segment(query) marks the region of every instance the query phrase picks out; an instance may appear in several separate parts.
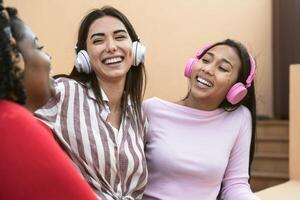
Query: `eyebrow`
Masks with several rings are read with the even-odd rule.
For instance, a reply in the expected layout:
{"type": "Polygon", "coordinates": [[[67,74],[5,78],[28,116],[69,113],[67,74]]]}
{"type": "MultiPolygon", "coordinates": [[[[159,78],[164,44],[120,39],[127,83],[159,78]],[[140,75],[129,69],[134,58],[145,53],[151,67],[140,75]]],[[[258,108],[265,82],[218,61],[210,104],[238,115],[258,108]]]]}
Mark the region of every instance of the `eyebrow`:
{"type": "MultiPolygon", "coordinates": [[[[113,34],[123,33],[127,33],[127,31],[123,29],[120,29],[115,31],[114,30],[113,34]]],[[[103,33],[95,33],[91,35],[90,39],[91,39],[96,36],[105,36],[105,34],[103,33]]]]}
{"type": "MultiPolygon", "coordinates": [[[[232,63],[228,60],[224,58],[222,58],[222,61],[230,65],[231,67],[232,69],[233,67],[232,63]]],[[[216,56],[212,53],[210,52],[205,53],[213,57],[214,57],[216,56]]]]}

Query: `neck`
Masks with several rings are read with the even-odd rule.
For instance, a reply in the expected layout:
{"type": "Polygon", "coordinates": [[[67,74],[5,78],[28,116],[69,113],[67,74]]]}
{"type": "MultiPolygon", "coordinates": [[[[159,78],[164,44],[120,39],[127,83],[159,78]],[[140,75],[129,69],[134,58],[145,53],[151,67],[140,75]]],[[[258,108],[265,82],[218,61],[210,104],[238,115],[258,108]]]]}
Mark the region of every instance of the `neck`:
{"type": "Polygon", "coordinates": [[[115,82],[104,82],[99,79],[98,80],[99,84],[100,84],[102,89],[103,89],[109,100],[108,105],[109,105],[110,113],[108,116],[107,120],[110,122],[112,126],[118,129],[120,128],[122,112],[122,98],[124,91],[125,81],[115,82]]]}
{"type": "Polygon", "coordinates": [[[111,112],[120,111],[121,109],[122,98],[124,90],[125,82],[126,81],[116,82],[104,82],[99,79],[98,80],[99,84],[104,91],[107,96],[109,100],[109,104],[110,110],[111,112]]]}
{"type": "Polygon", "coordinates": [[[177,103],[191,108],[192,108],[205,111],[210,111],[214,110],[218,108],[218,105],[213,105],[211,101],[207,101],[203,100],[195,99],[189,95],[186,99],[180,101],[177,103]]]}

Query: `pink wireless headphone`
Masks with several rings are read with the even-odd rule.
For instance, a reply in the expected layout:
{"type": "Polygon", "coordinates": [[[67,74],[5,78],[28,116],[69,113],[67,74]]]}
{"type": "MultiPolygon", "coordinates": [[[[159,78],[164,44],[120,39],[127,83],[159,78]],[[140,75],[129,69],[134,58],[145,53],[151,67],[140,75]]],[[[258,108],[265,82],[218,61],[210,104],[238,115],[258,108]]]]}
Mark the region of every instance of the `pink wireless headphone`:
{"type": "MultiPolygon", "coordinates": [[[[251,85],[252,81],[254,80],[255,74],[256,65],[254,60],[252,56],[249,53],[250,63],[250,67],[251,67],[249,76],[248,76],[246,81],[246,85],[240,82],[235,83],[230,89],[227,94],[226,98],[230,103],[234,105],[239,103],[247,94],[247,90],[251,85]]],[[[195,58],[190,58],[187,63],[185,67],[184,75],[189,78],[191,77],[193,67],[196,62],[205,54],[208,49],[209,49],[214,45],[210,45],[205,47],[197,52],[195,58]]]]}

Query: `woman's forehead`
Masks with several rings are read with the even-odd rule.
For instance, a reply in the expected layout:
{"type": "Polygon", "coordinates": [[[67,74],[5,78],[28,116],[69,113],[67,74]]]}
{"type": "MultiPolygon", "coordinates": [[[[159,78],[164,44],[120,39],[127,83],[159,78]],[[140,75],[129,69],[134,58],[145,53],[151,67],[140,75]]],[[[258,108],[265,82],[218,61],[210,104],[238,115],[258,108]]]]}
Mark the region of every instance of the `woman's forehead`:
{"type": "Polygon", "coordinates": [[[214,55],[214,57],[218,58],[219,59],[224,59],[228,60],[233,64],[239,66],[241,63],[240,59],[236,50],[236,49],[230,46],[226,45],[217,45],[208,50],[207,53],[214,55]]]}
{"type": "Polygon", "coordinates": [[[118,19],[114,17],[109,16],[106,16],[99,18],[94,21],[91,25],[89,29],[89,35],[97,32],[102,33],[112,33],[117,30],[124,30],[127,32],[125,25],[118,19]]]}

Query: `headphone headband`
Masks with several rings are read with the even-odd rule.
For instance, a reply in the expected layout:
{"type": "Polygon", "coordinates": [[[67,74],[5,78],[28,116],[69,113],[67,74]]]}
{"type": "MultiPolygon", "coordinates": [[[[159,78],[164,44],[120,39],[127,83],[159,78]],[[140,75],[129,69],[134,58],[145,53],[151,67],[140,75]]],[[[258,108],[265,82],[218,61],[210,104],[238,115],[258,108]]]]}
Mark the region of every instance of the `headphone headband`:
{"type": "Polygon", "coordinates": [[[250,67],[250,73],[246,81],[246,86],[248,89],[251,85],[251,84],[255,77],[256,65],[255,61],[251,54],[249,52],[250,67]]]}

